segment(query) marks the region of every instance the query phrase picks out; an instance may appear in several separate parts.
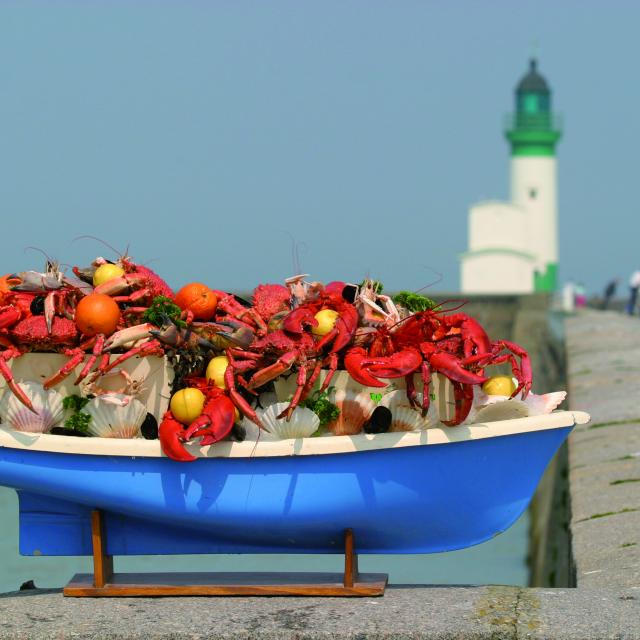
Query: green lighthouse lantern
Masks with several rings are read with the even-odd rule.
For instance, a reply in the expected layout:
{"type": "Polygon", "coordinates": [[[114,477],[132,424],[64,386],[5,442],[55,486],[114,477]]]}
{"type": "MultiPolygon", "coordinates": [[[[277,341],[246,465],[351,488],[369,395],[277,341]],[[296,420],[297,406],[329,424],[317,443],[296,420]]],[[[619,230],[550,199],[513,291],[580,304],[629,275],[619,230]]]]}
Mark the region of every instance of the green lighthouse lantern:
{"type": "Polygon", "coordinates": [[[555,144],[559,140],[561,133],[551,109],[551,92],[545,79],[537,70],[537,63],[536,59],[531,59],[529,71],[520,81],[515,92],[515,103],[516,111],[509,120],[508,127],[505,135],[511,144],[512,156],[553,156],[555,152],[555,144]]]}

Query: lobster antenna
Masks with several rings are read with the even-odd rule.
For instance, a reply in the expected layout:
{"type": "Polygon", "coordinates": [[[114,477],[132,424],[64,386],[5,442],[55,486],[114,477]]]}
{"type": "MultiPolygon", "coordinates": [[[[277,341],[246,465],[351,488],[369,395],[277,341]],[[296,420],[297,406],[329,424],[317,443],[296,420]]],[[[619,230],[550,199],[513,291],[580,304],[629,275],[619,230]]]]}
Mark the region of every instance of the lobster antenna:
{"type": "Polygon", "coordinates": [[[55,268],[56,264],[60,264],[53,259],[42,249],[34,246],[27,246],[23,251],[32,250],[38,252],[44,256],[46,261],[46,268],[47,270],[55,268]]]}
{"type": "MultiPolygon", "coordinates": [[[[73,239],[72,242],[79,240],[86,239],[91,239],[96,241],[108,248],[112,251],[119,257],[126,255],[116,249],[105,241],[95,236],[91,235],[81,235],[73,239]]],[[[129,247],[127,245],[127,252],[129,247]]]]}
{"type": "Polygon", "coordinates": [[[306,249],[307,245],[303,242],[294,242],[294,265],[297,274],[302,273],[302,269],[300,255],[300,249],[306,249]]]}
{"type": "Polygon", "coordinates": [[[442,273],[427,265],[420,265],[425,269],[433,272],[436,274],[437,278],[433,281],[422,287],[413,293],[419,293],[437,284],[443,280],[443,275],[442,273]]]}
{"type": "Polygon", "coordinates": [[[464,307],[469,301],[454,299],[449,299],[451,300],[446,300],[438,304],[436,308],[439,308],[441,311],[450,312],[456,311],[464,307]],[[457,303],[456,306],[452,307],[448,309],[441,308],[448,303],[457,303]]]}

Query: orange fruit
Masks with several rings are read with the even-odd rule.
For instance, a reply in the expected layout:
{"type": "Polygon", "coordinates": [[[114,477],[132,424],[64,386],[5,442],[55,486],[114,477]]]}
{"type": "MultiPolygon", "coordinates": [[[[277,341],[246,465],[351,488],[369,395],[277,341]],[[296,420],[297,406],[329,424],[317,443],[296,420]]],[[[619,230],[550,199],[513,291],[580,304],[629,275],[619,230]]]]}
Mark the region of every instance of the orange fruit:
{"type": "Polygon", "coordinates": [[[214,316],[217,307],[218,299],[215,293],[208,287],[202,283],[194,282],[183,286],[177,293],[174,300],[175,304],[185,311],[190,311],[193,315],[194,319],[208,321],[214,316]]]}
{"type": "Polygon", "coordinates": [[[101,333],[109,335],[116,330],[120,317],[120,310],[116,302],[108,295],[95,293],[86,296],[80,301],[76,308],[75,317],[75,321],[78,328],[82,333],[88,336],[92,336],[101,333]]]}

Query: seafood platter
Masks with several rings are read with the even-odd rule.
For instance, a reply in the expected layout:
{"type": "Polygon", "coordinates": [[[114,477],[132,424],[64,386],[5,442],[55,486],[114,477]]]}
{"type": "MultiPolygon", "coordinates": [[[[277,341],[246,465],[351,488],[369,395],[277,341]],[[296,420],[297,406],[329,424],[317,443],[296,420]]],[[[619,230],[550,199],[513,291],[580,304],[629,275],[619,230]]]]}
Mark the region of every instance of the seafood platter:
{"type": "Polygon", "coordinates": [[[574,425],[590,419],[582,412],[557,410],[567,394],[560,392],[538,395],[532,392],[532,367],[526,350],[509,340],[490,338],[476,319],[413,292],[385,295],[379,281],[314,283],[301,274],[278,284],[259,284],[249,300],[195,281],[175,292],[158,274],[124,256],[112,261],[101,258],[68,274],[49,261],[45,270],[8,274],[0,280],[0,484],[17,489],[20,503],[20,551],[28,555],[95,555],[91,532],[91,513],[100,510],[108,555],[196,553],[339,553],[344,550],[344,531],[352,531],[358,553],[425,553],[452,550],[480,543],[509,527],[526,508],[546,466],[574,425]],[[509,373],[496,374],[498,364],[509,373]]]}

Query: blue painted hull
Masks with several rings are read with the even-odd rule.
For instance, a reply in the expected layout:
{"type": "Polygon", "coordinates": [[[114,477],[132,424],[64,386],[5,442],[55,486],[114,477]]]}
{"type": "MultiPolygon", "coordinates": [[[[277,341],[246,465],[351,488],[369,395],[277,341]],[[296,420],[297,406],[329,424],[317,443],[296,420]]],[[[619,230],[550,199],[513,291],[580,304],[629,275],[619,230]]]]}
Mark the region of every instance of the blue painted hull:
{"type": "Polygon", "coordinates": [[[23,554],[64,555],[90,555],[89,511],[98,507],[106,513],[108,552],[115,555],[193,553],[338,553],[342,550],[344,528],[353,528],[359,553],[428,553],[454,550],[483,542],[508,528],[525,510],[549,461],[570,432],[571,426],[540,431],[443,444],[320,455],[273,457],[200,459],[187,465],[164,458],[85,455],[31,451],[0,447],[0,484],[19,490],[21,519],[20,549],[23,554]]]}

